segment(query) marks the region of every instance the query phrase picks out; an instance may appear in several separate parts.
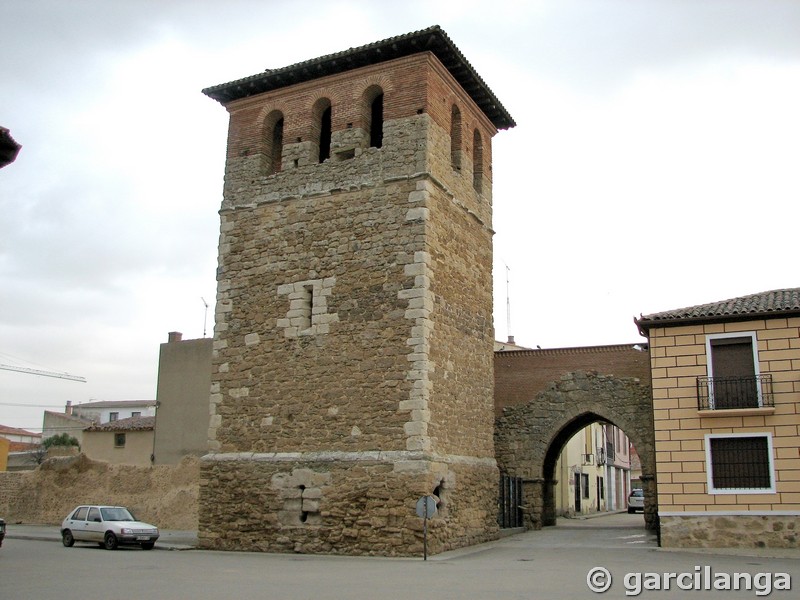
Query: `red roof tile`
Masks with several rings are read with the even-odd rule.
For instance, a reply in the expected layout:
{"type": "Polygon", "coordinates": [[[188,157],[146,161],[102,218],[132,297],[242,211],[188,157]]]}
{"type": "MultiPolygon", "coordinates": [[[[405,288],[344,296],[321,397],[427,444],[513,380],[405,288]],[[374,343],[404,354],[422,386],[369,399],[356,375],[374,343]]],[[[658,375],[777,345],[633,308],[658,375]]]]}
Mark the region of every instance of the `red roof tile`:
{"type": "Polygon", "coordinates": [[[743,320],[758,318],[800,315],[800,288],[787,288],[758,293],[716,302],[640,316],[640,319],[634,319],[641,330],[647,330],[653,327],[668,325],[680,325],[695,322],[717,322],[743,320]]]}

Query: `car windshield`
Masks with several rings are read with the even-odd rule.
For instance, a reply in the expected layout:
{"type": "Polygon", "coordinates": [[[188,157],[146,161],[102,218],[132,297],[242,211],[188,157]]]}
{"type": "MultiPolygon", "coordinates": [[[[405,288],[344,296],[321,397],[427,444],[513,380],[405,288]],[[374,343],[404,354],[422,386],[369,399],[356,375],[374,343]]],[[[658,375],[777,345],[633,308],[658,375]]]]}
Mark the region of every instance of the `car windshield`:
{"type": "Polygon", "coordinates": [[[632,491],[631,496],[642,496],[643,498],[643,490],[639,489],[636,489],[632,491]]]}
{"type": "Polygon", "coordinates": [[[111,508],[102,508],[101,511],[102,517],[104,521],[134,521],[135,519],[127,509],[120,507],[113,507],[111,508]]]}

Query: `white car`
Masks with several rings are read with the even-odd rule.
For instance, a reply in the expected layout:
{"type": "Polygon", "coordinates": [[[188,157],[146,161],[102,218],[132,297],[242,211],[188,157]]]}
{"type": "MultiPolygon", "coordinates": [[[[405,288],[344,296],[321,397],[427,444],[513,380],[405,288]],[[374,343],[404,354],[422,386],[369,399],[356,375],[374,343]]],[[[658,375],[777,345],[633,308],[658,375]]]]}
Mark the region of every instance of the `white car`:
{"type": "Polygon", "coordinates": [[[142,549],[151,550],[159,536],[159,529],[153,525],[136,520],[127,508],[116,506],[84,505],[75,508],[63,521],[61,527],[62,542],[65,547],[72,547],[76,541],[94,542],[109,550],[114,550],[120,545],[139,545],[142,549]]]}
{"type": "Polygon", "coordinates": [[[644,512],[644,493],[642,489],[633,489],[628,498],[628,513],[630,514],[640,510],[640,511],[644,512]]]}

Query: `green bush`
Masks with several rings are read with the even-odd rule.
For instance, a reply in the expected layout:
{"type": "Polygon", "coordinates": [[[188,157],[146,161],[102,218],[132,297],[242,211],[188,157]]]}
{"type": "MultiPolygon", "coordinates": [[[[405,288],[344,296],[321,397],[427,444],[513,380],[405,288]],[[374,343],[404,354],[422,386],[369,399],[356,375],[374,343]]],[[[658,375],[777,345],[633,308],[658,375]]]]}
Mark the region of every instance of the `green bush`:
{"type": "Polygon", "coordinates": [[[74,437],[66,433],[62,433],[43,440],[42,444],[46,450],[55,446],[75,446],[80,447],[78,440],[74,437]]]}

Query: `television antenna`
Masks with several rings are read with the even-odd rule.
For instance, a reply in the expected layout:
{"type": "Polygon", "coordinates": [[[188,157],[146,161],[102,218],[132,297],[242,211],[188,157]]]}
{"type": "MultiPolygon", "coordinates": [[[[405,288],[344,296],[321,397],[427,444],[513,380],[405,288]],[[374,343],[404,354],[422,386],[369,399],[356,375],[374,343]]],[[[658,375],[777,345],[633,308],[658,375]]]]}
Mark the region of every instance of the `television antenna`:
{"type": "Polygon", "coordinates": [[[206,333],[207,315],[209,305],[208,304],[202,296],[201,299],[205,307],[204,312],[203,338],[204,337],[205,338],[206,337],[206,333]]]}
{"type": "Polygon", "coordinates": [[[510,267],[501,259],[505,267],[506,271],[506,287],[507,329],[508,343],[513,343],[513,336],[511,333],[511,316],[510,293],[510,267]]]}

